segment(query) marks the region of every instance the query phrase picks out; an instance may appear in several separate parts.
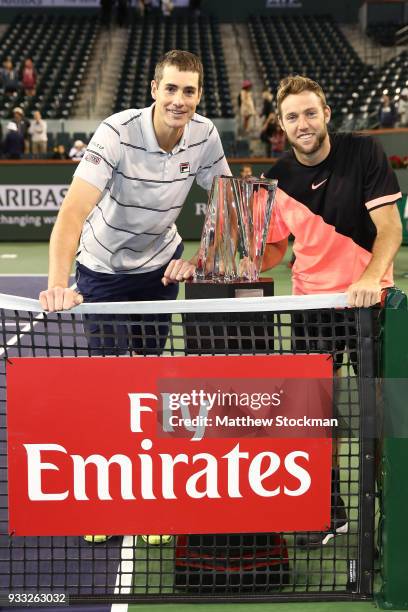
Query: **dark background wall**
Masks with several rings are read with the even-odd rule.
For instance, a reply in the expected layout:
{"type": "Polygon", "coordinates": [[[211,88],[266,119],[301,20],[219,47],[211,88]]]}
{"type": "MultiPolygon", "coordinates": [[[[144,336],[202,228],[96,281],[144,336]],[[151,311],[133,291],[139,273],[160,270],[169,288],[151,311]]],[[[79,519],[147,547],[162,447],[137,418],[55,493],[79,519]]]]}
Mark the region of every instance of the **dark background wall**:
{"type": "Polygon", "coordinates": [[[218,0],[203,0],[202,7],[206,12],[218,15],[219,18],[224,21],[245,21],[250,14],[264,14],[268,15],[291,14],[331,14],[336,20],[344,22],[356,22],[358,19],[358,13],[361,2],[360,0],[260,0],[234,0],[234,2],[221,2],[218,0]]]}
{"type": "MultiPolygon", "coordinates": [[[[357,22],[360,0],[238,0],[223,2],[216,0],[202,0],[202,11],[208,14],[217,15],[221,21],[246,21],[250,14],[276,15],[281,14],[331,14],[336,20],[344,22],[357,22]]],[[[29,4],[26,8],[0,8],[0,22],[6,23],[11,21],[22,9],[37,13],[48,9],[32,8],[29,4]]],[[[73,11],[77,13],[78,9],[68,9],[54,8],[52,13],[68,13],[73,11]]],[[[81,14],[92,13],[94,9],[81,9],[81,14]]]]}
{"type": "MultiPolygon", "coordinates": [[[[359,9],[364,2],[360,0],[234,0],[226,2],[220,2],[220,0],[202,0],[201,8],[204,13],[215,15],[222,21],[228,22],[235,21],[247,21],[250,14],[267,15],[324,15],[331,14],[337,22],[354,23],[359,20],[359,9]]],[[[368,2],[366,10],[367,23],[382,21],[393,21],[397,23],[404,23],[408,17],[408,1],[397,1],[390,2],[368,2]]],[[[0,7],[0,23],[8,23],[13,20],[15,16],[23,11],[40,12],[50,12],[62,14],[78,13],[78,9],[62,8],[41,8],[36,4],[36,0],[27,0],[27,3],[19,7],[14,6],[12,1],[9,7],[0,7]]],[[[80,8],[82,15],[91,14],[97,11],[92,8],[80,8]]]]}
{"type": "Polygon", "coordinates": [[[383,22],[387,22],[404,23],[406,16],[406,10],[408,3],[406,2],[371,2],[367,4],[367,15],[368,23],[383,22]]]}
{"type": "MultiPolygon", "coordinates": [[[[274,15],[289,14],[293,15],[302,14],[331,14],[336,21],[349,23],[358,21],[360,6],[364,3],[360,0],[236,0],[225,2],[218,0],[202,0],[202,12],[215,15],[222,21],[228,22],[235,21],[247,21],[249,14],[274,15]]],[[[397,23],[404,23],[408,16],[408,2],[403,0],[392,2],[368,2],[367,7],[367,17],[368,23],[382,21],[393,21],[397,23]]],[[[47,9],[35,8],[35,1],[25,7],[0,8],[0,22],[5,23],[11,22],[17,14],[23,10],[37,13],[50,11],[61,14],[77,13],[78,9],[59,8],[47,9]]],[[[95,9],[81,8],[81,14],[96,13],[95,9]]]]}

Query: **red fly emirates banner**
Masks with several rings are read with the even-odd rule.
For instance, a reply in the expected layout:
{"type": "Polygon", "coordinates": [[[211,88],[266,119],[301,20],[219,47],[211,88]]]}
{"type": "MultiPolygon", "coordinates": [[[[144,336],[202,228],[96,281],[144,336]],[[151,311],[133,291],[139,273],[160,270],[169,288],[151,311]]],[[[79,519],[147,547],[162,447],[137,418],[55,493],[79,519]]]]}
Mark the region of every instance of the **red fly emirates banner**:
{"type": "Polygon", "coordinates": [[[117,358],[13,358],[7,365],[9,497],[9,530],[14,535],[46,535],[105,534],[254,532],[324,530],[330,526],[331,448],[332,427],[337,423],[331,418],[332,360],[326,355],[214,356],[117,358]]]}

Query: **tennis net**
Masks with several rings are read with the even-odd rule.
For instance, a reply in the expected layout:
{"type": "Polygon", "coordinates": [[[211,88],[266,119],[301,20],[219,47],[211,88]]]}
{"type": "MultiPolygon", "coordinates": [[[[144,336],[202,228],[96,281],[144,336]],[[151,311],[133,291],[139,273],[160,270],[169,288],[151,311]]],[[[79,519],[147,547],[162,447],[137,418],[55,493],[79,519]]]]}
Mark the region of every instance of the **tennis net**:
{"type": "MultiPolygon", "coordinates": [[[[346,309],[344,295],[293,296],[164,302],[84,304],[67,313],[42,313],[38,301],[4,295],[0,296],[1,335],[0,396],[1,459],[0,468],[0,598],[17,593],[65,593],[73,603],[118,602],[258,601],[341,600],[371,597],[373,592],[375,487],[374,460],[374,439],[366,433],[374,424],[376,400],[374,386],[363,383],[377,376],[380,309],[346,309]],[[332,465],[331,506],[345,513],[348,529],[336,538],[324,532],[316,543],[313,533],[275,530],[272,512],[269,533],[258,529],[255,514],[250,533],[210,533],[203,527],[202,532],[175,535],[169,543],[135,535],[115,536],[102,543],[87,543],[81,535],[14,535],[9,525],[8,502],[6,368],[17,358],[117,358],[136,357],[161,359],[165,357],[205,358],[211,356],[302,355],[307,354],[329,354],[333,369],[341,371],[342,377],[334,376],[334,397],[340,425],[334,434],[338,458],[332,465]]],[[[74,380],[65,380],[60,383],[71,388],[72,399],[81,393],[74,380]]],[[[92,436],[92,432],[78,430],[78,436],[92,436]]],[[[124,531],[118,523],[116,534],[124,531]]],[[[204,526],[207,517],[199,517],[204,526]]]]}

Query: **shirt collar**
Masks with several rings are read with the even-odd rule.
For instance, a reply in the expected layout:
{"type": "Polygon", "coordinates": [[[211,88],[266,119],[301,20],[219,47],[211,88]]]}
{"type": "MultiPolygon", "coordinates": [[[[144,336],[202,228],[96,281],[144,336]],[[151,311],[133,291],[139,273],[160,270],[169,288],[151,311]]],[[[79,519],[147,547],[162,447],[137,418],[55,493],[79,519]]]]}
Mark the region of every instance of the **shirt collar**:
{"type": "MultiPolygon", "coordinates": [[[[155,104],[154,102],[150,107],[147,107],[142,110],[141,126],[143,138],[147,151],[151,153],[165,153],[158,144],[153,125],[153,111],[155,104]]],[[[175,146],[172,151],[173,154],[177,153],[181,150],[187,149],[190,141],[190,120],[185,127],[180,141],[175,146]]]]}

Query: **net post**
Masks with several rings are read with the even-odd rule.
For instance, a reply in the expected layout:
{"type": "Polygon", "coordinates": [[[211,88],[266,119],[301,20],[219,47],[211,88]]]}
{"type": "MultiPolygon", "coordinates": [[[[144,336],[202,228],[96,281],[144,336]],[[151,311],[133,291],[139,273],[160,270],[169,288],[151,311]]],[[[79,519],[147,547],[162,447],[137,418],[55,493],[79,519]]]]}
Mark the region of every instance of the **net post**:
{"type": "Polygon", "coordinates": [[[397,379],[408,379],[408,320],[407,297],[403,292],[394,289],[389,291],[385,301],[382,323],[381,370],[384,386],[384,406],[385,432],[383,439],[381,465],[381,491],[380,502],[381,518],[380,541],[380,560],[381,584],[380,591],[374,595],[378,606],[383,609],[408,609],[407,568],[408,532],[406,526],[406,510],[408,502],[408,481],[406,475],[406,467],[408,463],[408,438],[400,429],[406,421],[406,395],[402,394],[397,379]]]}
{"type": "Polygon", "coordinates": [[[368,597],[372,597],[374,580],[375,519],[375,462],[376,406],[377,402],[375,381],[378,373],[379,353],[379,321],[380,311],[375,308],[369,309],[363,308],[356,311],[358,334],[360,338],[358,356],[358,379],[360,402],[360,475],[359,498],[359,547],[360,551],[359,592],[368,597]]]}

